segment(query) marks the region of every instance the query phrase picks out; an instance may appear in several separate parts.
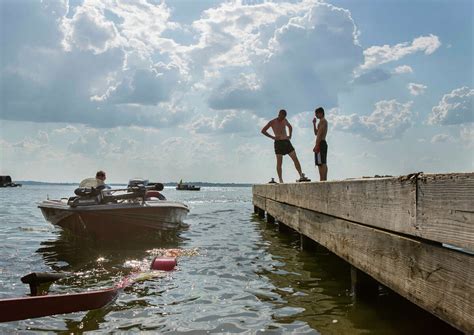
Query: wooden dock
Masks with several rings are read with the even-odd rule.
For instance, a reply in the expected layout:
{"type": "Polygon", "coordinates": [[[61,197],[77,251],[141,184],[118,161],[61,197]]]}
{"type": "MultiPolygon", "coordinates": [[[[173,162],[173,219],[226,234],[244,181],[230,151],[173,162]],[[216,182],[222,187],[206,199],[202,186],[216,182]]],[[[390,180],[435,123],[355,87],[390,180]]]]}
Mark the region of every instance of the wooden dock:
{"type": "Polygon", "coordinates": [[[328,182],[253,185],[253,202],[256,213],[263,217],[266,211],[267,220],[291,227],[302,235],[318,243],[392,290],[462,331],[470,334],[474,333],[474,173],[458,173],[454,174],[414,174],[400,177],[380,178],[365,178],[328,182]]]}

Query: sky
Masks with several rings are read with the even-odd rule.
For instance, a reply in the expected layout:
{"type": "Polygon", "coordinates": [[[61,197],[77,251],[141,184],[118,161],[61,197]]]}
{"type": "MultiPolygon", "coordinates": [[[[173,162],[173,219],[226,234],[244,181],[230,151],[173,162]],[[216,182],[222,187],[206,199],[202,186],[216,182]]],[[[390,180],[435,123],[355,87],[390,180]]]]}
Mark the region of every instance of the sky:
{"type": "MultiPolygon", "coordinates": [[[[123,182],[136,177],[165,182],[179,180],[217,182],[263,183],[276,176],[273,142],[259,132],[283,107],[293,128],[292,141],[304,171],[313,181],[318,179],[312,150],[315,140],[312,128],[313,110],[322,105],[328,121],[328,180],[380,175],[401,175],[414,172],[437,173],[474,171],[473,0],[327,0],[257,1],[178,0],[172,1],[144,0],[0,0],[0,174],[10,174],[14,180],[31,180],[55,182],[75,182],[94,175],[98,169],[107,171],[108,182],[123,182]]],[[[283,168],[285,181],[295,181],[297,173],[289,157],[284,157],[283,168]]]]}

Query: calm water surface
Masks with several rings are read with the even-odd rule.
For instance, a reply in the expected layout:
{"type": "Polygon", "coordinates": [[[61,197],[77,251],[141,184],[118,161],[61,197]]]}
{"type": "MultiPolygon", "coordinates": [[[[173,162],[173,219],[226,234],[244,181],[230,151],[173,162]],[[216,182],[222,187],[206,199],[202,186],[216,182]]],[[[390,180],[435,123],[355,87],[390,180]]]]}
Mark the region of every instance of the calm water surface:
{"type": "Polygon", "coordinates": [[[279,232],[275,225],[270,225],[254,217],[250,188],[204,188],[199,192],[185,192],[167,188],[164,192],[168,199],[182,201],[192,208],[186,220],[188,227],[168,235],[139,237],[128,240],[100,243],[72,237],[46,222],[36,204],[48,196],[52,199],[72,195],[75,186],[26,186],[22,188],[0,190],[0,299],[28,294],[28,287],[20,282],[20,277],[30,272],[51,271],[69,272],[70,276],[50,286],[50,292],[59,293],[109,287],[131,272],[131,264],[149,264],[156,250],[162,248],[179,248],[197,251],[197,255],[179,257],[178,270],[164,276],[139,282],[123,291],[115,302],[103,309],[0,324],[0,333],[34,333],[42,331],[53,333],[92,331],[108,333],[113,332],[187,333],[198,334],[216,333],[373,334],[454,334],[455,330],[390,292],[382,291],[376,301],[354,302],[350,292],[350,271],[348,265],[322,248],[314,251],[300,251],[298,234],[279,232]]]}

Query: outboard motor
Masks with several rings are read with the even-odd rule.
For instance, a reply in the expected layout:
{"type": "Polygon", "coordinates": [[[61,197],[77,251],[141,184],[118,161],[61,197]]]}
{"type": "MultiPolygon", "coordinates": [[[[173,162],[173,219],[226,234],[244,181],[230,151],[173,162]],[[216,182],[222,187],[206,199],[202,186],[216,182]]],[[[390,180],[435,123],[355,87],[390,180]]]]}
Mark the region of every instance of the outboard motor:
{"type": "Polygon", "coordinates": [[[129,180],[128,187],[128,188],[139,187],[146,187],[148,185],[149,181],[149,180],[142,179],[136,178],[138,179],[133,179],[129,180]]]}

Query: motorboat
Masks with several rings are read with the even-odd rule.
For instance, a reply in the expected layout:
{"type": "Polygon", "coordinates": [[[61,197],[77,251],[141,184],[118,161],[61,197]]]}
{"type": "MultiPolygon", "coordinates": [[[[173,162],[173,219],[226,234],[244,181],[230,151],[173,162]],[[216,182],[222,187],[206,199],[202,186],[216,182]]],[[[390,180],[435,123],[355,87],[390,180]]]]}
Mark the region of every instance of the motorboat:
{"type": "Polygon", "coordinates": [[[183,183],[181,179],[177,186],[176,185],[176,190],[194,191],[200,191],[200,187],[190,184],[183,183]]]}
{"type": "Polygon", "coordinates": [[[126,188],[118,189],[111,189],[99,184],[95,187],[88,183],[86,187],[80,187],[75,190],[75,196],[54,200],[45,200],[38,205],[47,221],[75,234],[94,238],[107,239],[122,236],[128,237],[152,231],[175,230],[181,226],[189,210],[188,206],[180,202],[168,201],[161,193],[164,187],[162,183],[150,183],[146,180],[140,179],[135,179],[130,181],[126,188]]]}
{"type": "Polygon", "coordinates": [[[10,176],[6,175],[7,176],[0,176],[0,187],[21,187],[22,185],[23,184],[13,182],[10,176]]]}

